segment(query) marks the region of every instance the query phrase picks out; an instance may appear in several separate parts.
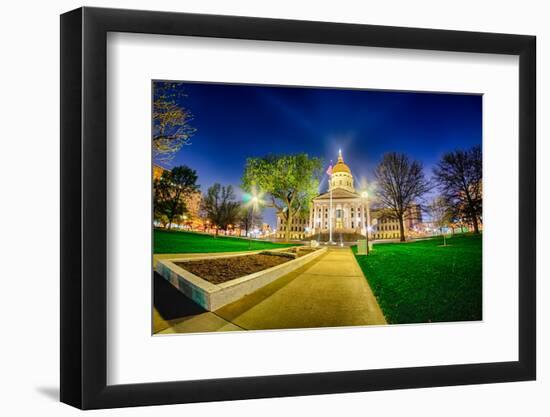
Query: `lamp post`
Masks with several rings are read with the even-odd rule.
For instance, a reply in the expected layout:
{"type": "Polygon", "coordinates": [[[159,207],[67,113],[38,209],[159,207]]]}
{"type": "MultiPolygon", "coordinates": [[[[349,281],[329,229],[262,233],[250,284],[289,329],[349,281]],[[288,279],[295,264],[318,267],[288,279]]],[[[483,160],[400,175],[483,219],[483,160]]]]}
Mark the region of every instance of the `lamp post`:
{"type": "MultiPolygon", "coordinates": [[[[251,210],[250,223],[252,223],[254,218],[255,210],[257,208],[259,200],[257,196],[252,196],[251,200],[250,198],[251,210]]],[[[251,250],[251,234],[249,230],[247,230],[248,238],[248,249],[251,250]]],[[[249,223],[248,225],[248,229],[250,229],[251,225],[249,223]]]]}
{"type": "Polygon", "coordinates": [[[366,191],[361,192],[361,196],[364,202],[364,208],[363,219],[362,219],[365,225],[366,247],[366,253],[368,256],[369,252],[369,229],[370,227],[368,223],[368,217],[367,213],[368,209],[368,192],[366,191]]]}
{"type": "MultiPolygon", "coordinates": [[[[332,191],[333,186],[332,181],[333,169],[332,164],[332,160],[326,172],[329,178],[328,180],[329,186],[329,193],[330,197],[329,208],[329,239],[328,244],[330,245],[334,244],[333,240],[332,239],[332,215],[333,210],[332,191]]],[[[341,152],[340,149],[339,152],[341,152]]]]}

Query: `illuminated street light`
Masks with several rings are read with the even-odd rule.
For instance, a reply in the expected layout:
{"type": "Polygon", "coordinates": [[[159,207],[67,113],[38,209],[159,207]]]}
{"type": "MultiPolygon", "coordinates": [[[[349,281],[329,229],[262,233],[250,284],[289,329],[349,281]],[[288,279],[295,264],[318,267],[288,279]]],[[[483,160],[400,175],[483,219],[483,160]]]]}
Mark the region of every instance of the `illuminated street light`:
{"type": "MultiPolygon", "coordinates": [[[[253,220],[255,212],[259,207],[259,206],[263,204],[262,198],[262,194],[258,194],[256,190],[252,190],[252,193],[244,196],[243,200],[249,205],[251,213],[251,220],[253,220]]],[[[251,248],[251,233],[247,230],[249,244],[248,247],[249,251],[251,248]]],[[[252,225],[248,225],[248,229],[249,227],[252,225]]]]}

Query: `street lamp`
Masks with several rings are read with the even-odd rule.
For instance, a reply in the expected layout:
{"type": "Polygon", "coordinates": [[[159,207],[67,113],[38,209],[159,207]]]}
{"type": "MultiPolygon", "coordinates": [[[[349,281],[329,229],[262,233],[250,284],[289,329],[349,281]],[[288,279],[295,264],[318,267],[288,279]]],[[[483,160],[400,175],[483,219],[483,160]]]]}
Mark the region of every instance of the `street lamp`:
{"type": "MultiPolygon", "coordinates": [[[[260,201],[257,195],[253,195],[249,201],[250,205],[251,215],[250,219],[250,223],[252,223],[254,219],[255,210],[257,209],[260,201]]],[[[251,234],[249,230],[247,230],[248,236],[248,240],[249,244],[248,245],[248,249],[251,250],[251,234]]],[[[251,225],[249,223],[248,227],[249,229],[251,225]]]]}
{"type": "Polygon", "coordinates": [[[361,194],[361,196],[364,201],[364,212],[363,219],[362,219],[365,225],[366,247],[366,253],[368,256],[369,252],[369,232],[370,227],[368,223],[368,213],[367,215],[368,207],[368,191],[364,190],[361,194]]]}

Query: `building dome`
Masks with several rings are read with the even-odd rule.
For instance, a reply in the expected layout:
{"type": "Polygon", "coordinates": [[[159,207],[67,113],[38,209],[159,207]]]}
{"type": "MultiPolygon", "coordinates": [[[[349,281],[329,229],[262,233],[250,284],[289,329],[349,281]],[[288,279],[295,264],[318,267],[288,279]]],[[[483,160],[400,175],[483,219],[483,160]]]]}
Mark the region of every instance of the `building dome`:
{"type": "Polygon", "coordinates": [[[344,172],[351,174],[350,168],[344,163],[343,162],[341,163],[337,163],[333,168],[333,173],[344,172]]]}
{"type": "Polygon", "coordinates": [[[330,183],[330,189],[338,188],[342,188],[351,192],[355,192],[353,184],[353,177],[350,169],[343,159],[342,154],[340,149],[337,163],[333,166],[331,178],[330,183]]]}
{"type": "Polygon", "coordinates": [[[338,161],[334,166],[332,172],[335,173],[339,172],[343,172],[351,174],[351,171],[347,164],[345,164],[342,156],[341,149],[339,152],[338,161]]]}

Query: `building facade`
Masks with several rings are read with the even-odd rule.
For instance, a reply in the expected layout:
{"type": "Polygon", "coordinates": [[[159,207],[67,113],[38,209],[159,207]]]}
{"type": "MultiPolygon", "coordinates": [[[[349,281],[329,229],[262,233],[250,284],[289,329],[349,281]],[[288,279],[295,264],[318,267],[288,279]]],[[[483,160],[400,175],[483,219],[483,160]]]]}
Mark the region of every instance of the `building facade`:
{"type": "Polygon", "coordinates": [[[332,169],[332,174],[329,180],[329,188],[327,192],[321,194],[313,199],[310,206],[309,223],[310,234],[315,235],[329,233],[331,226],[333,233],[349,233],[365,235],[367,232],[367,227],[370,223],[370,214],[368,198],[368,194],[365,192],[360,193],[356,191],[354,184],[354,179],[350,169],[344,161],[341,151],[339,151],[338,160],[332,169]]]}
{"type": "MultiPolygon", "coordinates": [[[[378,208],[370,209],[370,197],[366,191],[359,191],[355,189],[354,178],[350,168],[344,161],[341,151],[339,151],[338,161],[332,168],[327,191],[314,198],[310,205],[309,215],[296,216],[290,227],[290,239],[299,240],[310,238],[326,241],[332,226],[333,239],[338,240],[339,236],[346,235],[352,240],[368,234],[369,239],[379,240],[386,239],[400,239],[399,221],[386,209],[378,208]]],[[[404,225],[405,235],[411,237],[416,236],[416,231],[422,223],[422,214],[420,205],[412,205],[406,212],[404,218],[404,225]]],[[[277,219],[276,237],[282,239],[286,238],[286,226],[283,215],[278,214],[277,219]]]]}
{"type": "MultiPolygon", "coordinates": [[[[301,240],[306,238],[309,234],[309,220],[307,216],[302,215],[300,216],[295,216],[290,227],[290,233],[289,238],[292,240],[301,240]]],[[[279,239],[286,239],[286,222],[281,214],[277,214],[277,225],[276,230],[275,237],[279,239]]]]}

